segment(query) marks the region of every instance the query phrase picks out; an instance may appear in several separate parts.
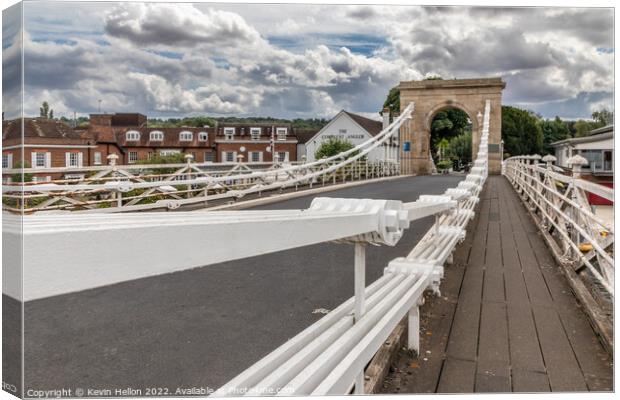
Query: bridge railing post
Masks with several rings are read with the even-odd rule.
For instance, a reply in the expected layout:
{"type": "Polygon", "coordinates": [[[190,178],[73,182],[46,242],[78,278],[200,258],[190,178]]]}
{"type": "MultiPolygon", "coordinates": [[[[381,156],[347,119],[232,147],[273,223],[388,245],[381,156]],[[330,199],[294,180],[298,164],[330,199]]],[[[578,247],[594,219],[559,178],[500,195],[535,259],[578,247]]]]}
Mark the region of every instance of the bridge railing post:
{"type": "MultiPolygon", "coordinates": [[[[354,323],[358,323],[365,313],[366,312],[365,299],[365,287],[366,253],[366,248],[365,243],[357,241],[354,245],[354,294],[355,298],[354,305],[354,323]]],[[[364,370],[363,368],[356,377],[355,384],[355,394],[364,394],[364,370]]]]}
{"type": "MultiPolygon", "coordinates": [[[[188,153],[184,157],[186,161],[186,165],[187,175],[186,174],[187,179],[191,180],[192,178],[192,165],[193,155],[188,153]]],[[[187,184],[186,188],[187,192],[186,198],[190,198],[191,196],[192,188],[192,184],[187,184]]]]}
{"type": "MultiPolygon", "coordinates": [[[[583,156],[576,154],[568,159],[567,162],[572,171],[569,187],[567,190],[570,191],[570,196],[571,200],[578,204],[582,204],[579,194],[579,189],[577,186],[576,182],[581,176],[581,170],[583,165],[587,165],[588,161],[583,156]]],[[[573,243],[579,245],[581,240],[579,232],[573,227],[571,227],[571,236],[573,243]]],[[[579,210],[575,207],[571,207],[571,218],[575,223],[579,224],[580,216],[579,210]]]]}

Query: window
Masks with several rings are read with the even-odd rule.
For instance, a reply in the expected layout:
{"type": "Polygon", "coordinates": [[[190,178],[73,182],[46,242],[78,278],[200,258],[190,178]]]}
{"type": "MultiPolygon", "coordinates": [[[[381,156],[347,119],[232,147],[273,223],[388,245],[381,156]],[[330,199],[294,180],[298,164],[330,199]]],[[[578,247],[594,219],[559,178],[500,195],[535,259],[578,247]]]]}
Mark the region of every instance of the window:
{"type": "Polygon", "coordinates": [[[47,168],[51,167],[51,153],[49,152],[44,152],[38,151],[40,152],[32,152],[31,155],[31,164],[32,168],[47,168]]]}
{"type": "Polygon", "coordinates": [[[82,165],[82,153],[80,152],[67,152],[66,154],[65,152],[66,167],[81,167],[82,165]]]}
{"type": "Polygon", "coordinates": [[[82,180],[84,179],[84,175],[82,174],[67,174],[63,177],[68,180],[82,180]]]}
{"type": "Polygon", "coordinates": [[[32,181],[36,183],[41,182],[50,182],[51,180],[51,176],[33,176],[32,181]]]}
{"type": "Polygon", "coordinates": [[[46,160],[45,153],[35,153],[36,160],[34,164],[34,167],[37,168],[45,168],[46,166],[46,160]]]}
{"type": "Polygon", "coordinates": [[[153,151],[149,151],[147,154],[147,159],[150,160],[154,157],[154,153],[153,151]]]}
{"type": "Polygon", "coordinates": [[[289,160],[289,153],[287,152],[277,152],[278,157],[278,161],[281,162],[288,162],[289,160]]]}
{"type": "Polygon", "coordinates": [[[140,132],[132,130],[126,132],[126,140],[129,141],[136,141],[140,140],[140,132]]]}
{"type": "Polygon", "coordinates": [[[199,132],[198,135],[198,140],[201,141],[208,141],[208,132],[199,132]]]}
{"type": "Polygon", "coordinates": [[[161,131],[151,131],[150,134],[150,140],[153,141],[163,141],[164,137],[164,133],[161,131]]]}
{"type": "Polygon", "coordinates": [[[234,162],[236,158],[236,152],[228,152],[224,151],[223,153],[222,151],[222,159],[226,162],[234,162]]]}
{"type": "Polygon", "coordinates": [[[286,140],[287,130],[287,128],[285,127],[278,127],[277,129],[276,127],[276,132],[277,140],[286,140]]]}
{"type": "Polygon", "coordinates": [[[182,141],[192,141],[193,139],[193,133],[189,131],[181,131],[179,135],[179,140],[182,141]]]}
{"type": "Polygon", "coordinates": [[[13,155],[10,153],[6,153],[8,154],[3,154],[2,159],[2,168],[12,168],[12,159],[13,155]]]}
{"type": "Polygon", "coordinates": [[[259,127],[252,127],[254,128],[250,128],[250,133],[252,141],[253,140],[259,140],[260,138],[261,132],[261,128],[259,127]]]}
{"type": "Polygon", "coordinates": [[[255,152],[249,152],[249,161],[252,162],[262,162],[262,152],[258,151],[253,151],[255,152]]]}
{"type": "Polygon", "coordinates": [[[204,152],[204,161],[207,162],[213,162],[215,161],[214,156],[215,154],[213,152],[209,151],[210,152],[204,152]]]}
{"type": "Polygon", "coordinates": [[[235,128],[233,127],[225,127],[224,130],[225,139],[228,140],[233,140],[235,133],[235,128]]]}
{"type": "Polygon", "coordinates": [[[179,154],[181,151],[177,149],[163,149],[159,151],[159,154],[162,156],[167,156],[175,154],[179,154]]]}
{"type": "Polygon", "coordinates": [[[94,155],[94,163],[95,165],[99,165],[102,164],[102,156],[101,152],[95,152],[94,155]]]}
{"type": "Polygon", "coordinates": [[[344,135],[347,133],[347,129],[339,129],[339,134],[344,135]]]}
{"type": "Polygon", "coordinates": [[[130,151],[128,154],[128,162],[131,163],[135,163],[138,159],[138,153],[134,151],[130,151]]]}
{"type": "Polygon", "coordinates": [[[604,151],[603,154],[604,154],[603,161],[603,170],[608,171],[612,171],[613,169],[613,155],[611,150],[607,151],[604,151]]]}

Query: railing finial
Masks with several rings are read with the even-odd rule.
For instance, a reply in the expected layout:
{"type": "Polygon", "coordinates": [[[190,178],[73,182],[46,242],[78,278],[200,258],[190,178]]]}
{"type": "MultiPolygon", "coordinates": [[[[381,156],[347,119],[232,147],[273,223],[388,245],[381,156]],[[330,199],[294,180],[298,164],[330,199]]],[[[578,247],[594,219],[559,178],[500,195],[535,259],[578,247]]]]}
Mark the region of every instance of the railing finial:
{"type": "Polygon", "coordinates": [[[543,157],[542,156],[542,161],[546,163],[547,170],[552,168],[552,164],[558,159],[556,157],[550,154],[548,154],[543,157]]]}
{"type": "Polygon", "coordinates": [[[588,160],[582,156],[578,154],[571,156],[567,161],[567,165],[572,168],[573,177],[578,178],[580,177],[580,174],[582,166],[588,164],[588,160]]]}
{"type": "Polygon", "coordinates": [[[106,157],[109,161],[109,165],[111,166],[115,166],[117,161],[119,157],[116,153],[111,153],[113,154],[110,154],[106,157]]]}

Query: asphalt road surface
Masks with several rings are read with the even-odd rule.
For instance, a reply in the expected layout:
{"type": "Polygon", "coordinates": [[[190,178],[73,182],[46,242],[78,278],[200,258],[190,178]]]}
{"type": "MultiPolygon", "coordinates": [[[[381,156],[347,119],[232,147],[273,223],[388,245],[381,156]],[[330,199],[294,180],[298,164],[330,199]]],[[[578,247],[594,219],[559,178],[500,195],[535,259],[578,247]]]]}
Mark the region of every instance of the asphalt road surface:
{"type": "MultiPolygon", "coordinates": [[[[315,309],[331,310],[353,295],[353,245],[326,243],[117,284],[25,303],[25,389],[47,390],[63,388],[102,389],[134,388],[144,395],[147,388],[161,388],[173,396],[177,388],[217,388],[323,316],[315,309]]],[[[453,176],[419,176],[369,184],[326,193],[330,197],[351,197],[413,201],[421,194],[439,194],[462,178],[453,176]]],[[[369,247],[367,254],[367,284],[378,278],[389,260],[407,253],[433,223],[427,218],[414,224],[395,247],[369,247]]],[[[308,208],[313,195],[263,206],[256,209],[308,208]]],[[[114,257],[114,249],[102,248],[101,257],[114,257]]],[[[229,246],[244,246],[244,241],[231,237],[229,246]]],[[[6,311],[20,307],[11,307],[11,299],[4,297],[6,311]]],[[[195,250],[209,252],[209,242],[195,250]]],[[[265,232],[265,235],[278,235],[278,232],[265,232]]]]}

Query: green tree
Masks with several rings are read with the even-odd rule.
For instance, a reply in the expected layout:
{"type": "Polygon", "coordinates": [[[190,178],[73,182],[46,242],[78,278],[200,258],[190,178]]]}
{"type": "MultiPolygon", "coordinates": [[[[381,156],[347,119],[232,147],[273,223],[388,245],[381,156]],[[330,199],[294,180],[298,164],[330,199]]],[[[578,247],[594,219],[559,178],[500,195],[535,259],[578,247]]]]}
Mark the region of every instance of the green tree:
{"type": "Polygon", "coordinates": [[[457,161],[461,164],[467,163],[472,161],[472,135],[471,131],[458,136],[453,137],[449,140],[448,151],[451,158],[455,161],[457,161]]]}
{"type": "Polygon", "coordinates": [[[400,91],[396,88],[391,88],[381,110],[379,111],[380,115],[385,107],[389,108],[392,114],[400,112],[400,91]]]}
{"type": "MultiPolygon", "coordinates": [[[[173,154],[165,155],[155,154],[149,159],[138,160],[136,164],[152,165],[159,164],[180,164],[186,162],[184,153],[175,153],[173,154]]],[[[161,174],[171,174],[175,172],[178,168],[160,168],[156,170],[147,168],[141,172],[147,174],[154,173],[161,174]]]]}
{"type": "MultiPolygon", "coordinates": [[[[336,138],[331,138],[328,140],[323,142],[315,152],[315,159],[327,158],[338,154],[351,149],[355,146],[348,141],[336,138]]],[[[354,156],[358,152],[352,152],[347,158],[354,156]]]]}
{"type": "Polygon", "coordinates": [[[614,112],[608,110],[604,108],[603,110],[593,112],[591,116],[593,120],[602,126],[605,126],[613,124],[614,116],[614,112]]]}
{"type": "Polygon", "coordinates": [[[464,134],[467,130],[471,131],[471,125],[467,113],[459,109],[454,108],[450,108],[441,111],[436,114],[431,125],[431,153],[434,157],[437,154],[438,144],[445,139],[449,141],[452,138],[464,134]]]}
{"type": "Polygon", "coordinates": [[[546,154],[552,154],[554,151],[550,144],[557,141],[565,139],[570,137],[570,132],[567,125],[557,116],[552,120],[541,120],[540,124],[543,135],[543,152],[546,154]]]}
{"type": "Polygon", "coordinates": [[[53,110],[50,109],[47,101],[44,101],[41,106],[40,109],[40,116],[41,118],[52,119],[53,117],[53,110]]]}
{"type": "MultiPolygon", "coordinates": [[[[33,174],[29,173],[24,173],[22,169],[22,173],[17,173],[12,175],[11,177],[11,181],[15,183],[26,182],[32,182],[33,178],[33,174]]],[[[13,168],[17,169],[24,168],[30,168],[30,164],[28,162],[24,161],[18,161],[13,168]]]]}
{"type": "Polygon", "coordinates": [[[589,121],[581,119],[574,123],[574,131],[575,129],[574,137],[581,137],[588,136],[590,131],[591,131],[604,125],[593,121],[589,121]]]}
{"type": "Polygon", "coordinates": [[[502,106],[502,138],[504,141],[504,151],[511,155],[523,155],[540,154],[543,149],[543,133],[538,119],[532,112],[514,107],[510,106],[502,106]]]}

